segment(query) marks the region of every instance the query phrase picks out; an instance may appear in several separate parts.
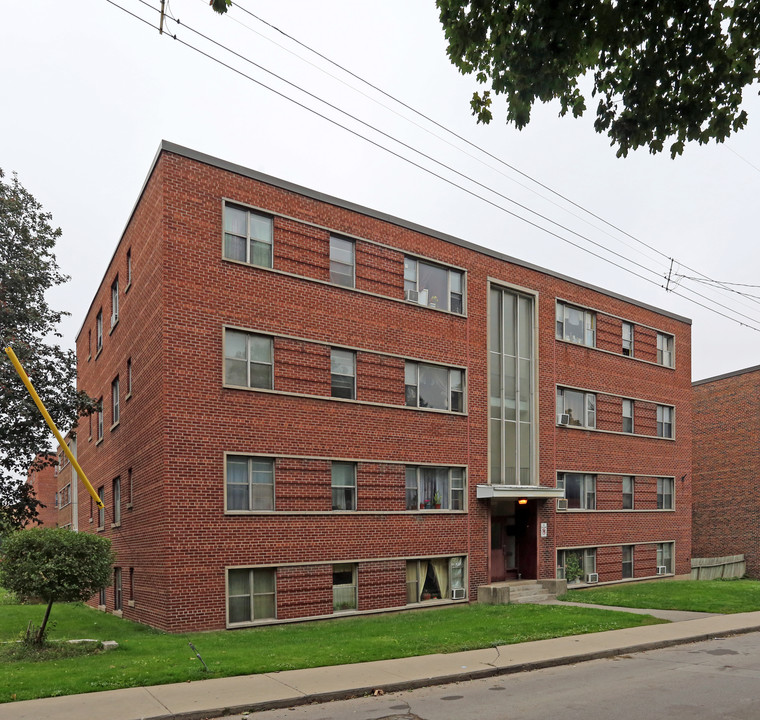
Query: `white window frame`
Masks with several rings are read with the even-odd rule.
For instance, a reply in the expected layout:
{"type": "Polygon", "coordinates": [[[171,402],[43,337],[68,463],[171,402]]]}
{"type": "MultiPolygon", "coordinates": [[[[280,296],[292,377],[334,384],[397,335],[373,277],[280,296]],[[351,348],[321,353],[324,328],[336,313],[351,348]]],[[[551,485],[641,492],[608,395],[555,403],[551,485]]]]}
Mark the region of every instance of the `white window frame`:
{"type": "Polygon", "coordinates": [[[464,414],[466,410],[465,401],[465,370],[458,368],[452,368],[436,364],[413,361],[405,361],[405,406],[439,410],[460,414],[464,414]],[[447,371],[447,384],[446,407],[421,406],[419,389],[420,383],[420,370],[425,368],[440,369],[447,371]],[[457,399],[462,410],[451,410],[457,399]],[[410,392],[413,387],[414,403],[410,402],[411,398],[410,392]],[[459,376],[459,382],[455,379],[459,376]],[[456,389],[458,384],[460,389],[456,389]]]}
{"type": "Polygon", "coordinates": [[[132,393],[132,382],[133,378],[132,373],[132,359],[130,356],[127,360],[127,393],[126,398],[131,397],[132,393]]]}
{"type": "Polygon", "coordinates": [[[105,492],[105,488],[106,487],[102,486],[97,489],[97,494],[100,501],[100,505],[97,505],[98,520],[98,524],[97,529],[102,531],[105,527],[105,506],[104,502],[105,492]]]}
{"type": "Polygon", "coordinates": [[[596,312],[588,309],[559,300],[556,300],[556,307],[555,315],[556,323],[556,337],[560,340],[589,347],[596,347],[596,312]],[[568,336],[567,329],[567,314],[568,310],[574,311],[582,314],[583,338],[579,341],[568,336]]]}
{"type": "Polygon", "coordinates": [[[571,388],[557,387],[557,420],[559,421],[561,415],[569,414],[566,410],[565,396],[567,392],[579,395],[583,397],[583,417],[579,423],[569,422],[567,426],[585,428],[596,429],[596,393],[573,389],[571,388]]]}
{"type": "Polygon", "coordinates": [[[120,420],[120,385],[119,376],[115,377],[111,384],[112,394],[112,428],[119,424],[120,420]]]}
{"type": "Polygon", "coordinates": [[[657,477],[657,510],[675,510],[675,485],[674,478],[657,477]]]}
{"type": "Polygon", "coordinates": [[[465,312],[465,275],[463,271],[451,268],[441,264],[410,256],[404,256],[404,285],[405,297],[408,297],[408,292],[417,293],[416,303],[425,306],[437,308],[441,305],[439,297],[430,295],[428,288],[419,290],[419,268],[421,264],[447,272],[447,306],[439,308],[462,316],[465,312]],[[452,309],[456,303],[460,306],[459,310],[452,309]]]}
{"type": "Polygon", "coordinates": [[[331,234],[329,242],[330,268],[330,283],[344,287],[355,288],[356,278],[356,245],[355,241],[336,235],[331,234]],[[350,263],[341,258],[340,255],[350,249],[350,263]],[[340,244],[343,244],[349,247],[341,247],[340,244]],[[346,272],[349,268],[351,272],[346,272]]]}
{"type": "Polygon", "coordinates": [[[272,337],[267,335],[230,328],[224,328],[224,384],[233,387],[244,387],[271,390],[274,386],[274,341],[272,337]],[[231,333],[246,337],[245,358],[233,357],[228,356],[228,338],[231,333]],[[246,385],[238,385],[231,382],[228,378],[228,362],[244,362],[246,366],[246,385]],[[268,341],[269,353],[269,361],[251,360],[251,343],[252,339],[264,340],[268,341]],[[251,364],[269,368],[267,385],[252,384],[251,364]]]}
{"type": "Polygon", "coordinates": [[[674,336],[666,333],[657,332],[657,364],[667,367],[672,368],[674,367],[674,336]]]}
{"type": "Polygon", "coordinates": [[[634,400],[626,398],[622,398],[622,432],[629,434],[634,434],[635,432],[634,400]],[[626,421],[630,419],[630,429],[626,429],[626,421]],[[629,413],[625,412],[628,408],[629,413]]]}
{"type": "Polygon", "coordinates": [[[113,517],[112,521],[114,525],[121,525],[121,489],[120,476],[117,476],[112,482],[112,511],[113,517]]]}
{"type": "Polygon", "coordinates": [[[630,475],[622,476],[622,498],[623,510],[630,510],[635,509],[635,487],[636,483],[635,476],[630,475]],[[625,500],[626,496],[630,496],[630,508],[625,508],[625,500]],[[630,492],[626,492],[626,480],[628,480],[630,484],[630,492]]]}
{"type": "Polygon", "coordinates": [[[96,355],[102,350],[103,344],[103,320],[102,307],[98,313],[96,317],[96,355]]]}
{"type": "Polygon", "coordinates": [[[358,567],[356,563],[337,563],[332,566],[333,576],[333,582],[332,586],[333,594],[333,613],[352,612],[358,611],[358,567]],[[335,584],[335,576],[337,572],[345,573],[350,571],[352,576],[351,583],[345,584],[335,584]]]}
{"type": "Polygon", "coordinates": [[[125,289],[125,293],[131,287],[132,281],[132,257],[131,248],[128,248],[126,252],[126,259],[127,279],[127,283],[125,289]]]}
{"type": "Polygon", "coordinates": [[[447,497],[441,496],[439,510],[454,511],[466,511],[467,485],[465,468],[459,467],[407,465],[405,486],[406,490],[406,510],[420,510],[424,511],[435,510],[435,497],[423,499],[423,474],[425,470],[447,471],[447,497]],[[459,507],[454,507],[455,503],[459,507]]]}
{"type": "Polygon", "coordinates": [[[675,407],[666,405],[657,405],[656,411],[657,431],[657,437],[673,439],[675,432],[675,407]]]}
{"type": "Polygon", "coordinates": [[[621,579],[633,579],[635,576],[635,545],[631,544],[621,546],[622,556],[621,579]],[[630,560],[626,561],[625,556],[626,550],[630,552],[630,560]],[[625,574],[626,565],[630,566],[630,575],[625,574]]]}
{"type": "Polygon", "coordinates": [[[635,338],[634,324],[627,321],[622,321],[621,331],[622,339],[622,355],[628,357],[634,357],[634,336],[635,338]]]}
{"type": "Polygon", "coordinates": [[[241,262],[256,267],[273,268],[273,230],[274,222],[271,216],[234,203],[225,201],[224,205],[222,229],[223,241],[223,257],[234,262],[241,262]],[[228,209],[246,213],[246,236],[227,232],[227,213],[228,209]],[[245,242],[245,259],[237,258],[227,253],[228,247],[228,235],[245,242]],[[268,246],[268,263],[253,262],[252,244],[268,246]],[[261,237],[251,234],[252,217],[264,222],[268,229],[266,237],[261,237]]]}
{"type": "Polygon", "coordinates": [[[231,514],[268,513],[274,512],[276,508],[276,483],[275,460],[271,458],[243,455],[232,453],[225,454],[224,480],[225,512],[231,514]],[[229,462],[246,463],[247,467],[247,507],[236,509],[230,509],[229,485],[243,485],[243,483],[231,483],[229,477],[229,462]],[[254,487],[270,487],[272,492],[266,496],[272,500],[264,504],[272,507],[254,507],[256,501],[254,487]],[[254,472],[257,464],[267,464],[269,469],[262,472],[269,472],[271,479],[271,483],[254,483],[254,472]]]}
{"type": "Polygon", "coordinates": [[[236,627],[255,624],[262,621],[277,619],[277,575],[276,568],[228,568],[226,574],[226,586],[225,590],[226,602],[227,626],[236,627]],[[230,573],[248,573],[248,594],[240,595],[234,597],[249,597],[249,607],[250,619],[234,622],[230,620],[230,601],[233,596],[230,595],[230,573]],[[262,617],[256,617],[255,610],[255,598],[264,596],[272,596],[273,614],[262,617]],[[272,573],[272,591],[256,592],[255,574],[265,572],[272,573]]]}
{"type": "Polygon", "coordinates": [[[355,400],[357,396],[356,389],[356,352],[339,348],[331,348],[331,396],[346,399],[355,400]],[[337,378],[351,378],[350,396],[346,398],[339,394],[336,394],[336,390],[346,389],[340,386],[335,384],[337,378]],[[347,361],[350,355],[351,374],[336,372],[338,365],[338,358],[339,354],[345,356],[343,361],[347,361]]]}
{"type": "Polygon", "coordinates": [[[586,473],[563,472],[558,474],[557,479],[557,488],[564,490],[564,496],[568,503],[568,511],[579,510],[585,511],[597,509],[597,475],[586,473]],[[578,507],[573,507],[569,504],[571,499],[567,493],[568,489],[567,487],[569,478],[578,479],[579,487],[578,507]]]}
{"type": "Polygon", "coordinates": [[[121,611],[123,607],[123,588],[122,567],[114,567],[114,611],[121,611]]]}
{"type": "Polygon", "coordinates": [[[111,286],[111,320],[110,318],[111,329],[113,329],[118,322],[119,318],[119,280],[117,275],[111,286]]]}
{"type": "Polygon", "coordinates": [[[674,572],[673,566],[674,560],[675,550],[674,546],[675,542],[669,542],[657,543],[656,566],[666,566],[666,574],[673,574],[674,572]]]}
{"type": "Polygon", "coordinates": [[[333,511],[356,511],[357,507],[357,464],[353,462],[333,461],[331,464],[331,506],[333,511]],[[336,503],[336,492],[345,494],[346,489],[352,490],[351,502],[346,502],[346,507],[340,507],[340,503],[336,503]],[[341,468],[351,470],[351,481],[348,483],[340,483],[340,474],[335,472],[341,468]]]}
{"type": "Polygon", "coordinates": [[[104,419],[103,402],[103,398],[101,397],[98,402],[98,409],[96,412],[96,430],[97,434],[96,439],[98,442],[104,439],[104,419]]]}
{"type": "Polygon", "coordinates": [[[580,555],[580,563],[582,570],[582,576],[578,579],[582,582],[585,581],[585,576],[592,573],[596,573],[597,547],[586,547],[584,548],[570,548],[557,550],[557,570],[556,575],[558,579],[565,579],[565,570],[567,555],[569,554],[580,555]]]}
{"type": "Polygon", "coordinates": [[[421,599],[426,578],[422,576],[422,567],[424,563],[426,575],[428,564],[434,561],[439,562],[444,560],[447,564],[447,588],[440,588],[441,598],[432,598],[439,601],[452,599],[453,589],[464,589],[464,600],[468,595],[468,560],[466,555],[455,555],[442,558],[438,557],[410,559],[406,561],[407,571],[406,587],[407,591],[407,605],[413,605],[429,601],[421,599]],[[410,569],[412,569],[416,579],[409,581],[410,569]],[[461,579],[454,580],[455,570],[457,575],[461,575],[461,579]],[[410,602],[410,596],[416,599],[410,602]]]}

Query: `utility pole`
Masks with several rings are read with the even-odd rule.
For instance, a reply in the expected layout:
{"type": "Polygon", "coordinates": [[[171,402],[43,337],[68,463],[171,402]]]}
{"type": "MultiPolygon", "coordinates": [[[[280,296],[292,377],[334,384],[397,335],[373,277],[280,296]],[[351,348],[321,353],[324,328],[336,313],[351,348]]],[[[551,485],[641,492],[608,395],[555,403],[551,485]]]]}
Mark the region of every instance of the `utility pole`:
{"type": "Polygon", "coordinates": [[[161,0],[160,15],[159,33],[163,35],[163,29],[165,13],[164,11],[165,9],[165,0],[161,0]]]}

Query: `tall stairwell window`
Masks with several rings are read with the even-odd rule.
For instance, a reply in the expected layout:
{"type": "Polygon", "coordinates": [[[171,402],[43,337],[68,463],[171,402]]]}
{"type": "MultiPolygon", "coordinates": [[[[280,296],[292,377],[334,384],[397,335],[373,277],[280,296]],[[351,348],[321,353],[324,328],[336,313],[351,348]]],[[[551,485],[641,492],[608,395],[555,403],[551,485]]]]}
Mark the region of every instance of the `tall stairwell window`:
{"type": "Polygon", "coordinates": [[[489,318],[489,433],[490,479],[491,484],[522,485],[536,485],[533,457],[534,453],[534,384],[533,373],[534,343],[533,332],[534,298],[493,286],[490,291],[489,318]]]}

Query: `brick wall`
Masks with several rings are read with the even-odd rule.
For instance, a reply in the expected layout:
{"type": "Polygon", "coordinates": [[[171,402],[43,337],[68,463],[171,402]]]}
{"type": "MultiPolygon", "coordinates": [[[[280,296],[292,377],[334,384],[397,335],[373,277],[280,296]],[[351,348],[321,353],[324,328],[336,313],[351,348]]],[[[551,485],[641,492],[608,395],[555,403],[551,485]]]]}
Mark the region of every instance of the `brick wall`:
{"type": "MultiPolygon", "coordinates": [[[[690,330],[687,323],[607,294],[389,222],[165,151],[160,157],[90,310],[78,341],[80,387],[110,404],[111,381],[133,358],[134,396],[122,402],[120,425],[106,429],[102,444],[80,436],[80,455],[96,485],[105,485],[107,507],[112,479],[133,470],[133,509],[123,510],[121,527],[102,530],[113,539],[122,568],[134,567],[135,603],[123,615],[174,631],[225,627],[225,568],[281,564],[277,571],[279,618],[327,613],[324,567],[312,563],[358,562],[360,610],[405,605],[405,558],[464,555],[468,558],[469,597],[489,579],[489,503],[476,497],[476,485],[488,482],[488,407],[487,320],[489,279],[536,292],[537,475],[541,485],[555,486],[557,470],[679,477],[676,512],[556,514],[554,502],[538,502],[537,521],[548,523],[548,538],[536,537],[539,577],[554,577],[557,546],[676,541],[676,572],[687,572],[690,544],[690,330]],[[661,403],[676,406],[676,440],[564,428],[556,426],[556,386],[584,387],[610,397],[636,397],[644,407],[661,403]],[[223,197],[275,213],[273,270],[223,260],[221,250],[223,197]],[[277,512],[268,514],[226,515],[224,503],[224,453],[258,454],[275,458],[277,512]],[[245,328],[274,336],[275,392],[223,387],[223,327],[245,328]],[[403,302],[403,261],[405,253],[468,271],[465,316],[403,302]],[[404,407],[404,358],[467,368],[466,414],[404,407]],[[405,510],[404,463],[467,466],[467,513],[405,510]],[[133,285],[121,299],[121,318],[98,356],[88,359],[87,340],[99,308],[110,308],[110,286],[117,272],[123,277],[127,249],[131,249],[134,271],[133,285]],[[599,348],[589,348],[555,339],[555,303],[557,298],[597,311],[599,348]],[[333,345],[357,349],[357,401],[330,398],[329,348],[333,345]],[[357,239],[356,290],[329,284],[329,233],[357,239]],[[331,513],[330,459],[357,461],[357,512],[331,513]],[[676,337],[676,369],[655,365],[656,329],[676,337]],[[620,317],[635,324],[635,358],[622,356],[620,317]]],[[[607,423],[620,423],[619,412],[610,406],[607,423]]],[[[93,527],[85,511],[79,527],[93,527]]]]}
{"type": "Polygon", "coordinates": [[[731,375],[694,383],[694,448],[693,557],[716,557],[745,553],[748,574],[756,578],[760,577],[760,497],[760,422],[760,367],[754,367],[731,375]]]}

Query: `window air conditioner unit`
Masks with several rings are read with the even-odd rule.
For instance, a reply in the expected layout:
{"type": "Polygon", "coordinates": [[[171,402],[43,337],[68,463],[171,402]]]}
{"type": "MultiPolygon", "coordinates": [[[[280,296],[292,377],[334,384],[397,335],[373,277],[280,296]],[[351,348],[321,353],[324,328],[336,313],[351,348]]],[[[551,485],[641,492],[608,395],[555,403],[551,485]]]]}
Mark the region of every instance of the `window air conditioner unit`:
{"type": "Polygon", "coordinates": [[[465,599],[466,595],[466,591],[465,588],[454,588],[451,592],[451,596],[452,600],[458,600],[465,599]]]}
{"type": "Polygon", "coordinates": [[[667,574],[667,566],[657,566],[657,575],[663,575],[667,574]]]}
{"type": "Polygon", "coordinates": [[[569,414],[564,413],[559,415],[558,424],[561,425],[569,425],[570,419],[569,414]]]}
{"type": "Polygon", "coordinates": [[[598,583],[599,579],[598,577],[598,573],[590,573],[586,575],[586,582],[590,584],[594,583],[598,583]]]}
{"type": "Polygon", "coordinates": [[[419,295],[418,291],[414,290],[405,290],[405,300],[415,302],[419,302],[419,295]]]}
{"type": "Polygon", "coordinates": [[[566,511],[568,508],[568,503],[567,499],[563,498],[557,498],[557,511],[566,511]]]}

